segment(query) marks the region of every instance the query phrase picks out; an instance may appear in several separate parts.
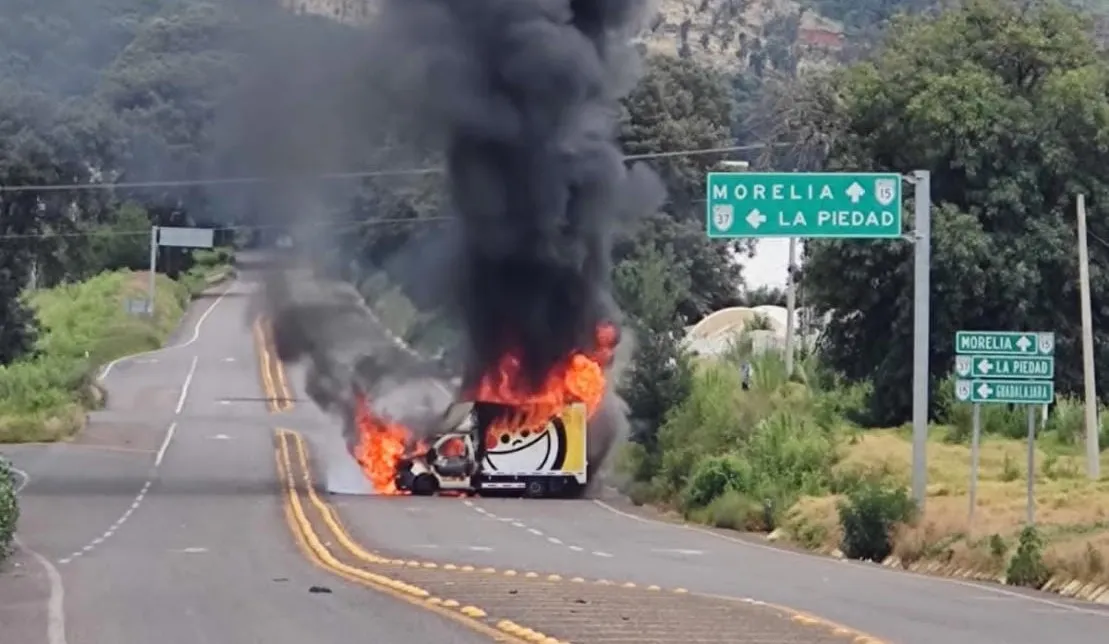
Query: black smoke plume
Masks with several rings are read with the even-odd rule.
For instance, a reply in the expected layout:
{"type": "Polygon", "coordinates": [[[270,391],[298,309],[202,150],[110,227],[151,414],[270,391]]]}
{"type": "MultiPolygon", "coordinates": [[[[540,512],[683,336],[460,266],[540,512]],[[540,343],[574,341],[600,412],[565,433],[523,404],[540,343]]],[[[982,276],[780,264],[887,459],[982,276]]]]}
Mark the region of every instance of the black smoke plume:
{"type": "MultiPolygon", "coordinates": [[[[420,246],[439,249],[439,258],[414,249],[390,260],[394,280],[438,293],[463,330],[467,385],[491,369],[509,352],[520,360],[524,386],[535,387],[575,350],[592,350],[600,323],[620,323],[610,289],[611,247],[615,233],[660,203],[664,193],[655,175],[643,166],[627,167],[616,141],[621,99],[638,77],[638,57],[631,40],[652,5],[647,0],[382,0],[366,34],[366,70],[373,90],[363,107],[398,146],[395,164],[404,165],[404,154],[443,158],[454,226],[443,229],[446,242],[420,246]]],[[[280,350],[309,362],[309,388],[316,402],[349,420],[351,383],[366,392],[376,414],[399,420],[393,410],[417,426],[428,426],[448,380],[428,373],[428,366],[388,348],[373,320],[362,314],[340,315],[339,310],[353,311],[350,303],[325,311],[283,291],[279,277],[268,287],[280,350]],[[383,409],[383,400],[394,400],[393,409],[383,409]],[[336,324],[341,317],[353,321],[349,326],[336,324]]],[[[611,386],[588,431],[590,471],[595,472],[626,427],[624,406],[611,386]]],[[[627,362],[631,342],[626,337],[618,349],[614,372],[627,362]]]]}
{"type": "Polygon", "coordinates": [[[616,138],[620,96],[630,88],[637,62],[631,41],[651,3],[640,0],[386,0],[374,24],[375,59],[392,65],[386,94],[393,108],[409,114],[413,124],[445,154],[451,203],[461,222],[452,289],[470,350],[468,377],[489,371],[507,352],[519,357],[524,383],[535,389],[572,351],[593,349],[599,323],[619,321],[610,293],[611,243],[619,225],[657,205],[663,196],[656,177],[643,167],[626,168],[616,138]]]}

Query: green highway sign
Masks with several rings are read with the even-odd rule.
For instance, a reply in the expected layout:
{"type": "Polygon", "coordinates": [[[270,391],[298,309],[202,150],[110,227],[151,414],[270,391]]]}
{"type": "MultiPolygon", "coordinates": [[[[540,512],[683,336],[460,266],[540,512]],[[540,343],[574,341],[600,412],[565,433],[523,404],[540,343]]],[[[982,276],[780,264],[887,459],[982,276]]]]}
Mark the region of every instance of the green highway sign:
{"type": "Polygon", "coordinates": [[[964,354],[1001,356],[1037,356],[1046,357],[1053,356],[1055,344],[1054,333],[1032,332],[963,331],[957,331],[956,336],[956,354],[964,354]]]}
{"type": "Polygon", "coordinates": [[[1048,404],[1054,401],[1054,384],[1051,380],[1039,381],[1017,381],[976,379],[974,380],[957,380],[955,386],[956,399],[963,402],[982,403],[1041,404],[1048,404]]]}
{"type": "Polygon", "coordinates": [[[764,237],[827,238],[897,238],[902,236],[902,177],[895,173],[709,173],[706,182],[707,233],[710,238],[764,237]]]}
{"type": "Polygon", "coordinates": [[[1054,359],[1050,357],[1020,357],[976,355],[962,355],[956,357],[956,375],[961,378],[987,378],[1025,380],[1054,379],[1054,359]]]}

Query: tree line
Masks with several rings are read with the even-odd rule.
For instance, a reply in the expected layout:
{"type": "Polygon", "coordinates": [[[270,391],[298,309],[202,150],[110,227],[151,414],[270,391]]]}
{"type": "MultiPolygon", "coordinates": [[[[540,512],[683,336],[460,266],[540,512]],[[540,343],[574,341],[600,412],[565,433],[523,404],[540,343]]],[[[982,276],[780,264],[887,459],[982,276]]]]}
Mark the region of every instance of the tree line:
{"type": "MultiPolygon", "coordinates": [[[[1074,198],[1084,192],[1089,203],[1095,324],[1099,362],[1109,358],[1105,335],[1107,277],[1107,185],[1101,171],[1109,138],[1109,69],[1090,16],[1058,3],[970,0],[942,11],[927,3],[844,3],[822,0],[817,8],[829,13],[854,8],[848,23],[869,28],[873,46],[860,58],[825,72],[800,70],[795,23],[774,21],[732,69],[702,62],[695,56],[648,56],[644,77],[625,102],[620,139],[628,155],[756,142],[787,145],[750,159],[760,168],[784,170],[932,171],[934,195],[932,378],[935,386],[950,372],[956,328],[1043,329],[1058,333],[1059,389],[1075,390],[1080,379],[1074,198]],[[924,8],[916,17],[897,16],[897,10],[924,8]]],[[[380,168],[398,164],[385,133],[357,108],[373,87],[360,86],[312,100],[312,86],[355,77],[358,28],[250,3],[215,4],[193,0],[56,0],[8,3],[0,15],[0,186],[18,186],[380,168]],[[275,77],[284,77],[290,88],[277,93],[275,77]]],[[[291,222],[298,212],[289,190],[212,186],[73,191],[26,190],[0,193],[0,267],[8,277],[0,285],[0,361],[10,361],[32,346],[34,322],[19,298],[24,289],[84,278],[109,268],[145,268],[148,225],[271,225],[291,222]]],[[[687,390],[689,367],[678,342],[687,326],[723,306],[780,302],[780,292],[745,293],[741,263],[751,244],[710,242],[703,231],[703,178],[722,155],[688,155],[652,161],[669,190],[666,204],[616,245],[616,292],[637,333],[638,359],[628,392],[637,426],[648,432],[687,390]]],[[[829,366],[850,380],[871,382],[870,423],[893,424],[907,419],[910,402],[911,244],[894,242],[833,241],[807,243],[801,278],[808,305],[831,316],[820,349],[829,366]]],[[[322,191],[338,225],[352,224],[337,242],[344,250],[333,271],[349,275],[389,266],[399,247],[420,243],[444,204],[443,187],[433,175],[374,177],[322,191]]],[[[435,158],[411,158],[406,166],[431,165],[435,158]]],[[[168,265],[187,269],[185,257],[168,265]]]]}

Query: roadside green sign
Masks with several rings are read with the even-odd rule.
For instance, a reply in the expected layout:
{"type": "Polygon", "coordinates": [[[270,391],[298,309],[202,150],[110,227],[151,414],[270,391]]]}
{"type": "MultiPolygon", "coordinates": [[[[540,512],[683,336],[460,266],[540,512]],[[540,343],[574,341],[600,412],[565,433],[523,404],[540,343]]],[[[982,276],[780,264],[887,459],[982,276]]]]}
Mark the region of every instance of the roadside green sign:
{"type": "Polygon", "coordinates": [[[1053,356],[1055,346],[1054,333],[1034,332],[961,331],[956,332],[956,354],[1031,356],[1053,356]]]}
{"type": "Polygon", "coordinates": [[[902,236],[902,177],[895,173],[709,173],[706,182],[707,233],[710,238],[764,237],[827,238],[897,238],[902,236]]]}
{"type": "Polygon", "coordinates": [[[1054,383],[1049,380],[1023,381],[973,379],[975,380],[957,380],[955,387],[956,398],[961,402],[982,403],[1041,404],[1048,404],[1054,401],[1054,383]]]}
{"type": "Polygon", "coordinates": [[[963,355],[956,358],[956,375],[961,378],[983,378],[1028,380],[1041,379],[1054,379],[1054,359],[1050,357],[1024,357],[973,355],[963,355]]]}

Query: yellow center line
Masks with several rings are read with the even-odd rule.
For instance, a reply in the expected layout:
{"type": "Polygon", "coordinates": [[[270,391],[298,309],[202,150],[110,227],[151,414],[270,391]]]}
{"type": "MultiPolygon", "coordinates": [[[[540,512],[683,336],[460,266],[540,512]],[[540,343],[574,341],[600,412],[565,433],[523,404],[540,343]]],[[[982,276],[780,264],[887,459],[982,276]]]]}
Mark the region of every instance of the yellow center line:
{"type": "Polygon", "coordinates": [[[264,329],[260,318],[255,320],[252,326],[256,350],[259,361],[264,393],[267,400],[267,407],[272,414],[289,409],[285,405],[286,401],[280,399],[273,377],[274,372],[271,355],[267,345],[264,329]]]}
{"type": "MultiPolygon", "coordinates": [[[[298,545],[311,563],[324,570],[350,581],[450,619],[494,640],[508,644],[526,644],[529,640],[513,636],[486,624],[478,619],[485,616],[485,612],[470,606],[462,606],[455,611],[443,606],[447,601],[432,596],[425,590],[404,582],[348,565],[338,560],[325,545],[312,526],[302,506],[293,475],[287,439],[290,432],[278,430],[277,435],[278,446],[275,450],[275,459],[279,477],[282,481],[286,522],[298,545]]],[[[451,600],[450,605],[459,604],[451,600]]]]}
{"type": "Polygon", "coordinates": [[[273,325],[271,320],[267,320],[265,337],[268,339],[267,346],[272,361],[274,365],[274,371],[277,377],[277,382],[280,386],[281,396],[282,411],[290,411],[293,407],[293,398],[290,387],[288,385],[283,361],[277,355],[276,348],[274,342],[273,325]]]}
{"type": "MultiPolygon", "coordinates": [[[[278,432],[285,438],[291,437],[297,453],[297,460],[301,470],[301,477],[310,502],[320,514],[338,543],[354,557],[370,564],[388,564],[402,566],[465,571],[474,570],[473,566],[424,561],[411,561],[386,558],[368,551],[350,537],[333,505],[321,499],[315,490],[308,461],[306,442],[300,433],[292,430],[283,429],[278,432]]],[[[853,638],[853,644],[887,644],[884,640],[831,620],[786,606],[768,602],[755,602],[784,614],[797,623],[830,631],[835,635],[853,638]]],[[[750,601],[739,597],[700,593],[691,593],[708,598],[745,603],[750,601]]],[[[562,581],[559,575],[543,575],[535,573],[526,573],[523,577],[533,579],[545,579],[549,581],[562,581]]],[[[517,576],[516,571],[485,568],[481,572],[517,576]]],[[[673,588],[672,593],[687,594],[687,590],[683,588],[673,588]]],[[[648,590],[662,590],[658,585],[647,586],[648,590]]],[[[586,582],[581,578],[573,578],[572,582],[586,582]]],[[[593,583],[611,584],[601,579],[593,583]]],[[[635,587],[636,584],[627,583],[624,587],[635,587]]]]}

